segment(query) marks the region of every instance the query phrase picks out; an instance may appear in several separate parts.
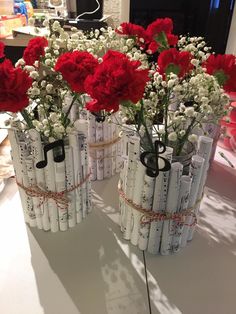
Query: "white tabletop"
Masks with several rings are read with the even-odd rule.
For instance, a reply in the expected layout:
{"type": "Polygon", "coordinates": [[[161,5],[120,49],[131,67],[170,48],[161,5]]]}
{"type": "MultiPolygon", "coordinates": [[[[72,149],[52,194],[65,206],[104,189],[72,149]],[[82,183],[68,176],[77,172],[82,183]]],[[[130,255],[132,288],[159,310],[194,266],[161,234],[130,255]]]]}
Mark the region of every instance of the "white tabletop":
{"type": "MultiPolygon", "coordinates": [[[[25,226],[18,193],[14,179],[10,179],[4,191],[0,196],[1,227],[0,232],[0,312],[6,314],[124,314],[139,314],[149,313],[144,267],[143,253],[123,239],[118,224],[119,217],[118,210],[117,187],[118,175],[108,180],[93,183],[95,207],[89,217],[70,231],[55,233],[46,232],[25,226]]],[[[197,231],[192,242],[178,254],[169,256],[153,256],[145,253],[146,258],[152,313],[221,314],[234,314],[236,303],[236,188],[236,170],[229,167],[217,153],[217,158],[212,167],[209,175],[206,192],[201,208],[201,217],[197,231]]],[[[233,161],[236,167],[236,157],[233,161]]]]}

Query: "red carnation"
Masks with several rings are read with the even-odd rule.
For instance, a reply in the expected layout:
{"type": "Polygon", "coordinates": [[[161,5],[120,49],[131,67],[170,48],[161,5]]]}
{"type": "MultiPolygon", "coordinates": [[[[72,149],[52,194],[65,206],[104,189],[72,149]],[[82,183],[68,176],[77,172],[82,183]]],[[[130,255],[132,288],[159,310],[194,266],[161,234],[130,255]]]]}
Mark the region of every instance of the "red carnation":
{"type": "Polygon", "coordinates": [[[97,111],[101,110],[112,111],[110,110],[117,111],[121,102],[129,101],[136,103],[142,98],[145,86],[148,79],[148,70],[144,70],[138,69],[141,63],[138,61],[130,61],[126,55],[116,51],[108,51],[104,57],[102,63],[97,68],[94,74],[88,77],[85,83],[86,91],[93,99],[93,101],[87,104],[87,109],[91,111],[97,111]]]}
{"type": "Polygon", "coordinates": [[[0,59],[5,57],[4,50],[5,46],[3,42],[0,41],[0,59]]]}
{"type": "Polygon", "coordinates": [[[182,77],[187,73],[194,67],[191,63],[192,56],[190,52],[184,51],[179,51],[174,48],[171,48],[160,53],[158,60],[159,73],[164,77],[172,72],[180,77],[182,77]]]}
{"type": "Polygon", "coordinates": [[[84,83],[87,76],[93,74],[95,70],[98,65],[98,60],[89,53],[87,52],[73,51],[75,52],[69,52],[65,53],[59,57],[55,66],[55,70],[61,72],[63,77],[69,84],[71,89],[76,92],[81,93],[85,92],[84,83]]]}
{"type": "Polygon", "coordinates": [[[206,69],[208,74],[214,75],[218,81],[219,85],[223,87],[226,92],[229,92],[236,91],[236,58],[234,55],[228,54],[222,55],[218,54],[220,55],[210,55],[209,57],[203,65],[206,69]]]}
{"type": "Polygon", "coordinates": [[[30,40],[27,47],[25,49],[23,54],[23,58],[27,65],[34,65],[35,61],[39,61],[41,56],[44,56],[45,54],[44,48],[48,46],[48,42],[46,38],[44,37],[37,37],[30,40]]]}
{"type": "Polygon", "coordinates": [[[130,23],[123,22],[120,26],[121,29],[117,28],[116,31],[118,34],[122,35],[135,36],[139,38],[143,38],[143,40],[146,36],[146,32],[144,28],[142,26],[130,23]]]}
{"type": "Polygon", "coordinates": [[[28,76],[27,72],[24,71],[20,68],[14,68],[10,60],[6,59],[5,58],[4,62],[0,63],[0,83],[1,81],[0,88],[0,111],[4,111],[15,112],[20,111],[26,107],[29,102],[27,94],[28,89],[30,88],[32,83],[32,79],[28,76]]]}
{"type": "Polygon", "coordinates": [[[169,46],[173,46],[177,45],[178,37],[172,34],[173,28],[173,23],[171,19],[169,18],[165,18],[163,19],[158,19],[153,22],[149,24],[146,30],[146,34],[150,39],[151,45],[149,45],[148,50],[153,53],[153,47],[154,49],[153,41],[157,43],[158,44],[157,48],[167,49],[169,46]]]}

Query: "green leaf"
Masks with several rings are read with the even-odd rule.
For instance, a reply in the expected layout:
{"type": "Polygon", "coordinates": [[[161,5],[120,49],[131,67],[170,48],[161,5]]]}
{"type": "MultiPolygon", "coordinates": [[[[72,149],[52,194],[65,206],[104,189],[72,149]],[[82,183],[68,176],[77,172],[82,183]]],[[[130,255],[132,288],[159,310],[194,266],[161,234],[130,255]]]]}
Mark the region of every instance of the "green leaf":
{"type": "Polygon", "coordinates": [[[173,73],[177,75],[178,75],[180,71],[180,67],[178,65],[171,63],[170,63],[166,69],[165,72],[167,76],[171,74],[169,73],[173,73]]]}
{"type": "Polygon", "coordinates": [[[228,80],[229,76],[225,74],[226,73],[222,70],[218,70],[213,73],[214,76],[217,80],[220,86],[223,86],[226,82],[228,80]]]}

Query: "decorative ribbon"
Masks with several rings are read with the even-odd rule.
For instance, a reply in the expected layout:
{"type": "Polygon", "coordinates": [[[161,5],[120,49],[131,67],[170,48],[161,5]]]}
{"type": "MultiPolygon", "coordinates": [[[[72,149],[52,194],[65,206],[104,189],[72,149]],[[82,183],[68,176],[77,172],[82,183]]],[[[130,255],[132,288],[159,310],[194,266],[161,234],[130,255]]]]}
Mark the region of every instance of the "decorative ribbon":
{"type": "Polygon", "coordinates": [[[187,226],[192,226],[197,224],[197,219],[196,215],[193,211],[200,203],[203,197],[196,202],[193,206],[187,209],[177,213],[175,212],[173,213],[165,211],[166,212],[153,212],[152,210],[143,208],[143,207],[134,203],[131,199],[127,198],[123,190],[119,187],[118,190],[120,196],[126,203],[129,206],[143,214],[140,220],[141,224],[148,224],[154,221],[174,220],[175,221],[180,223],[184,223],[187,216],[191,216],[194,217],[194,222],[190,225],[187,226]]]}
{"type": "Polygon", "coordinates": [[[39,197],[41,200],[37,207],[39,207],[46,201],[50,199],[54,200],[59,208],[63,209],[67,208],[69,203],[69,199],[67,197],[67,193],[71,192],[75,190],[79,187],[83,185],[89,178],[91,174],[90,172],[84,179],[84,180],[79,183],[71,188],[60,192],[46,191],[42,189],[38,186],[36,185],[32,185],[28,187],[24,186],[21,182],[16,181],[17,185],[23,189],[29,197],[39,197]]]}

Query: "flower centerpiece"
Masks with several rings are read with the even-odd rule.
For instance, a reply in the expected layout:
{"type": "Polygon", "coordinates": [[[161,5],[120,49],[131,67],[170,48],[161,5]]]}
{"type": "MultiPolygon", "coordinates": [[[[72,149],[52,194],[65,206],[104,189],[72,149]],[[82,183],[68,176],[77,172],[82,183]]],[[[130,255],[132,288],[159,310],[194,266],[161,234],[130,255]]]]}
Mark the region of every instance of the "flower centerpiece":
{"type": "MultiPolygon", "coordinates": [[[[88,93],[92,99],[86,105],[87,109],[93,112],[101,112],[109,119],[114,112],[118,112],[122,121],[124,130],[132,130],[124,163],[119,185],[121,218],[121,227],[125,239],[129,240],[143,250],[147,250],[152,254],[160,253],[164,255],[178,251],[186,245],[187,241],[192,239],[196,218],[202,196],[207,173],[212,145],[212,139],[206,136],[205,123],[217,123],[226,113],[229,100],[223,89],[226,81],[222,80],[221,73],[208,71],[208,64],[211,57],[210,50],[202,38],[192,37],[178,37],[173,34],[173,25],[170,18],[156,20],[146,28],[129,23],[123,23],[116,31],[121,37],[132,41],[140,56],[139,60],[133,61],[132,49],[127,45],[123,47],[126,57],[118,52],[110,51],[105,55],[93,74],[88,77],[88,93]]],[[[229,80],[227,74],[224,79],[229,80]]]]}
{"type": "Polygon", "coordinates": [[[87,138],[88,129],[86,121],[80,121],[72,116],[72,107],[83,108],[84,86],[87,76],[93,73],[99,61],[91,53],[79,51],[67,51],[56,43],[50,36],[48,39],[39,37],[30,40],[23,54],[23,58],[18,61],[15,68],[8,59],[4,59],[0,66],[1,85],[0,90],[0,110],[8,112],[11,116],[8,122],[9,126],[9,137],[12,148],[12,157],[26,222],[41,229],[55,232],[59,230],[64,231],[82,221],[91,209],[91,193],[87,138]]]}

